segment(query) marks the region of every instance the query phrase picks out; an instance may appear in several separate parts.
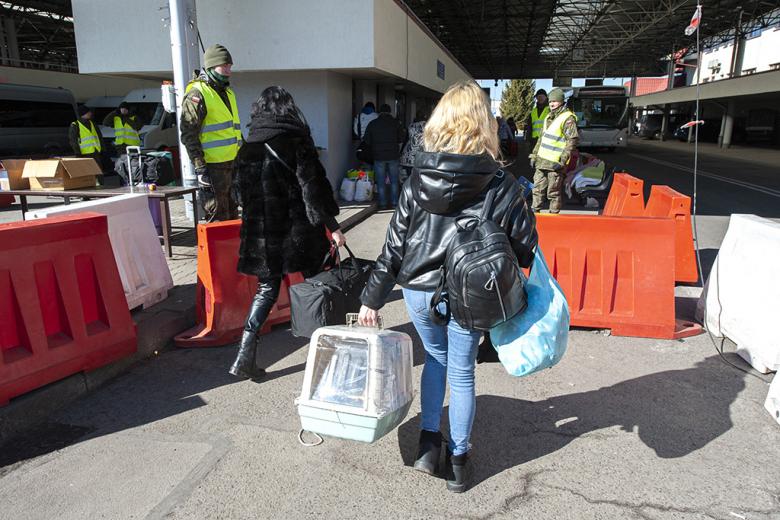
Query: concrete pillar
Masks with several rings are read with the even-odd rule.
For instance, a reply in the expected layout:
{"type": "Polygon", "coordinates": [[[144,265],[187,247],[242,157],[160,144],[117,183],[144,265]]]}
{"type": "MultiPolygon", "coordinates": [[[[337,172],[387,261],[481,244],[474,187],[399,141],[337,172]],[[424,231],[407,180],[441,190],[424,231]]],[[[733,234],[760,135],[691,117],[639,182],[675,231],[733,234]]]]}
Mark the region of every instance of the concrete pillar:
{"type": "MultiPolygon", "coordinates": [[[[180,122],[182,105],[186,86],[191,78],[192,71],[198,63],[191,63],[192,47],[196,39],[196,34],[193,29],[197,26],[195,18],[195,5],[193,0],[169,0],[170,22],[170,35],[176,104],[176,120],[180,122]]],[[[197,187],[197,179],[193,166],[187,153],[186,148],[182,143],[179,125],[177,125],[177,129],[179,140],[180,163],[182,172],[182,185],[186,187],[197,187]]],[[[185,213],[190,219],[193,214],[192,201],[185,201],[185,213]]]]}
{"type": "Polygon", "coordinates": [[[353,108],[355,114],[359,114],[365,103],[371,101],[378,107],[377,92],[377,81],[359,80],[354,81],[355,86],[354,99],[355,106],[353,108]]]}
{"type": "Polygon", "coordinates": [[[732,137],[735,113],[735,100],[729,100],[723,114],[722,119],[721,131],[719,137],[719,146],[724,149],[730,148],[732,137]]]}
{"type": "Polygon", "coordinates": [[[393,84],[380,84],[378,90],[377,109],[378,111],[382,104],[388,104],[393,110],[393,115],[395,116],[394,106],[395,104],[395,90],[393,84]]]}
{"type": "Polygon", "coordinates": [[[8,47],[6,43],[5,34],[4,24],[0,22],[0,64],[5,65],[9,65],[8,60],[8,47]]]}
{"type": "Polygon", "coordinates": [[[660,141],[666,141],[666,135],[668,131],[669,121],[669,105],[664,105],[661,126],[660,135],[660,141]]]}
{"type": "Polygon", "coordinates": [[[12,18],[8,17],[4,19],[4,29],[8,53],[8,57],[11,61],[11,63],[17,65],[20,58],[15,20],[12,18]]]}

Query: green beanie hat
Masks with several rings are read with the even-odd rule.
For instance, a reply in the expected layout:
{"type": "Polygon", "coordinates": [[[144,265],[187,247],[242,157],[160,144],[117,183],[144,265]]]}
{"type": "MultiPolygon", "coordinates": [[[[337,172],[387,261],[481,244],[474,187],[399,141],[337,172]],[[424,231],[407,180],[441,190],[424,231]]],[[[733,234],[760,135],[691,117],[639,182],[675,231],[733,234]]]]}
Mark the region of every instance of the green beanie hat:
{"type": "Polygon", "coordinates": [[[233,64],[232,58],[228,50],[223,45],[215,44],[206,49],[204,56],[204,65],[206,69],[214,68],[220,65],[229,64],[233,64]]]}
{"type": "Polygon", "coordinates": [[[549,101],[563,102],[565,99],[565,95],[563,90],[559,88],[555,88],[550,91],[548,97],[549,101]]]}

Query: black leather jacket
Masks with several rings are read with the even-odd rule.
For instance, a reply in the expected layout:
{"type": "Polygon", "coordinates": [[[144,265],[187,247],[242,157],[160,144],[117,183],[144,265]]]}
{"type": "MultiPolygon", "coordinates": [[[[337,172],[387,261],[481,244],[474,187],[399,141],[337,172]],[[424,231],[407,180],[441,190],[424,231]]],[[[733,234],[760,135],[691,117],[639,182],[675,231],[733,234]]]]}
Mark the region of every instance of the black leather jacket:
{"type": "Polygon", "coordinates": [[[383,250],[377,260],[375,268],[361,296],[362,303],[373,310],[381,309],[396,282],[404,288],[433,291],[439,282],[439,268],[443,265],[447,246],[456,231],[454,221],[459,215],[480,213],[489,187],[496,186],[497,192],[491,218],[505,229],[521,266],[528,267],[532,263],[538,238],[533,213],[528,210],[521,188],[511,175],[502,171],[497,163],[487,154],[477,156],[442,153],[418,152],[413,173],[402,189],[398,205],[389,225],[383,250]]]}

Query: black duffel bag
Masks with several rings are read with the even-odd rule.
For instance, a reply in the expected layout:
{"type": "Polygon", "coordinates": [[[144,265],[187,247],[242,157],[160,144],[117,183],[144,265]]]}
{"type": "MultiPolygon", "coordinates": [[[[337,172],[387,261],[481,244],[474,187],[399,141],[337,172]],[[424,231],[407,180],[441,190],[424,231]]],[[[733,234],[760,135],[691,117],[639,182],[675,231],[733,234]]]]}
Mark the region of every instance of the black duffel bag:
{"type": "Polygon", "coordinates": [[[292,334],[297,337],[311,337],[315,330],[323,326],[344,324],[347,313],[357,313],[361,307],[360,296],[374,267],[374,261],[355,258],[351,250],[345,245],[350,258],[341,262],[337,248],[332,249],[323,263],[323,267],[335,256],[336,265],[331,268],[290,287],[291,319],[292,334]]]}
{"type": "MultiPolygon", "coordinates": [[[[165,157],[148,155],[140,155],[132,154],[130,157],[130,166],[132,170],[132,176],[134,183],[154,183],[161,186],[169,184],[175,180],[173,168],[170,160],[165,157]]],[[[115,170],[122,180],[127,184],[128,182],[128,163],[127,154],[121,154],[115,162],[115,170]]]]}

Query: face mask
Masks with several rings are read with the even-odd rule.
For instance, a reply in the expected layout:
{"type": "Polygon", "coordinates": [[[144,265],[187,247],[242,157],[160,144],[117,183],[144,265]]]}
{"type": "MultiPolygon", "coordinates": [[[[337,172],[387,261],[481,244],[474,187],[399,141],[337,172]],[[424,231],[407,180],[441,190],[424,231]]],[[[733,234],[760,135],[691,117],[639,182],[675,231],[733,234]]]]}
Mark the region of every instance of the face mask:
{"type": "Polygon", "coordinates": [[[215,81],[220,84],[224,85],[228,83],[229,81],[229,76],[226,76],[218,73],[213,69],[209,69],[207,72],[210,77],[215,81]]]}

